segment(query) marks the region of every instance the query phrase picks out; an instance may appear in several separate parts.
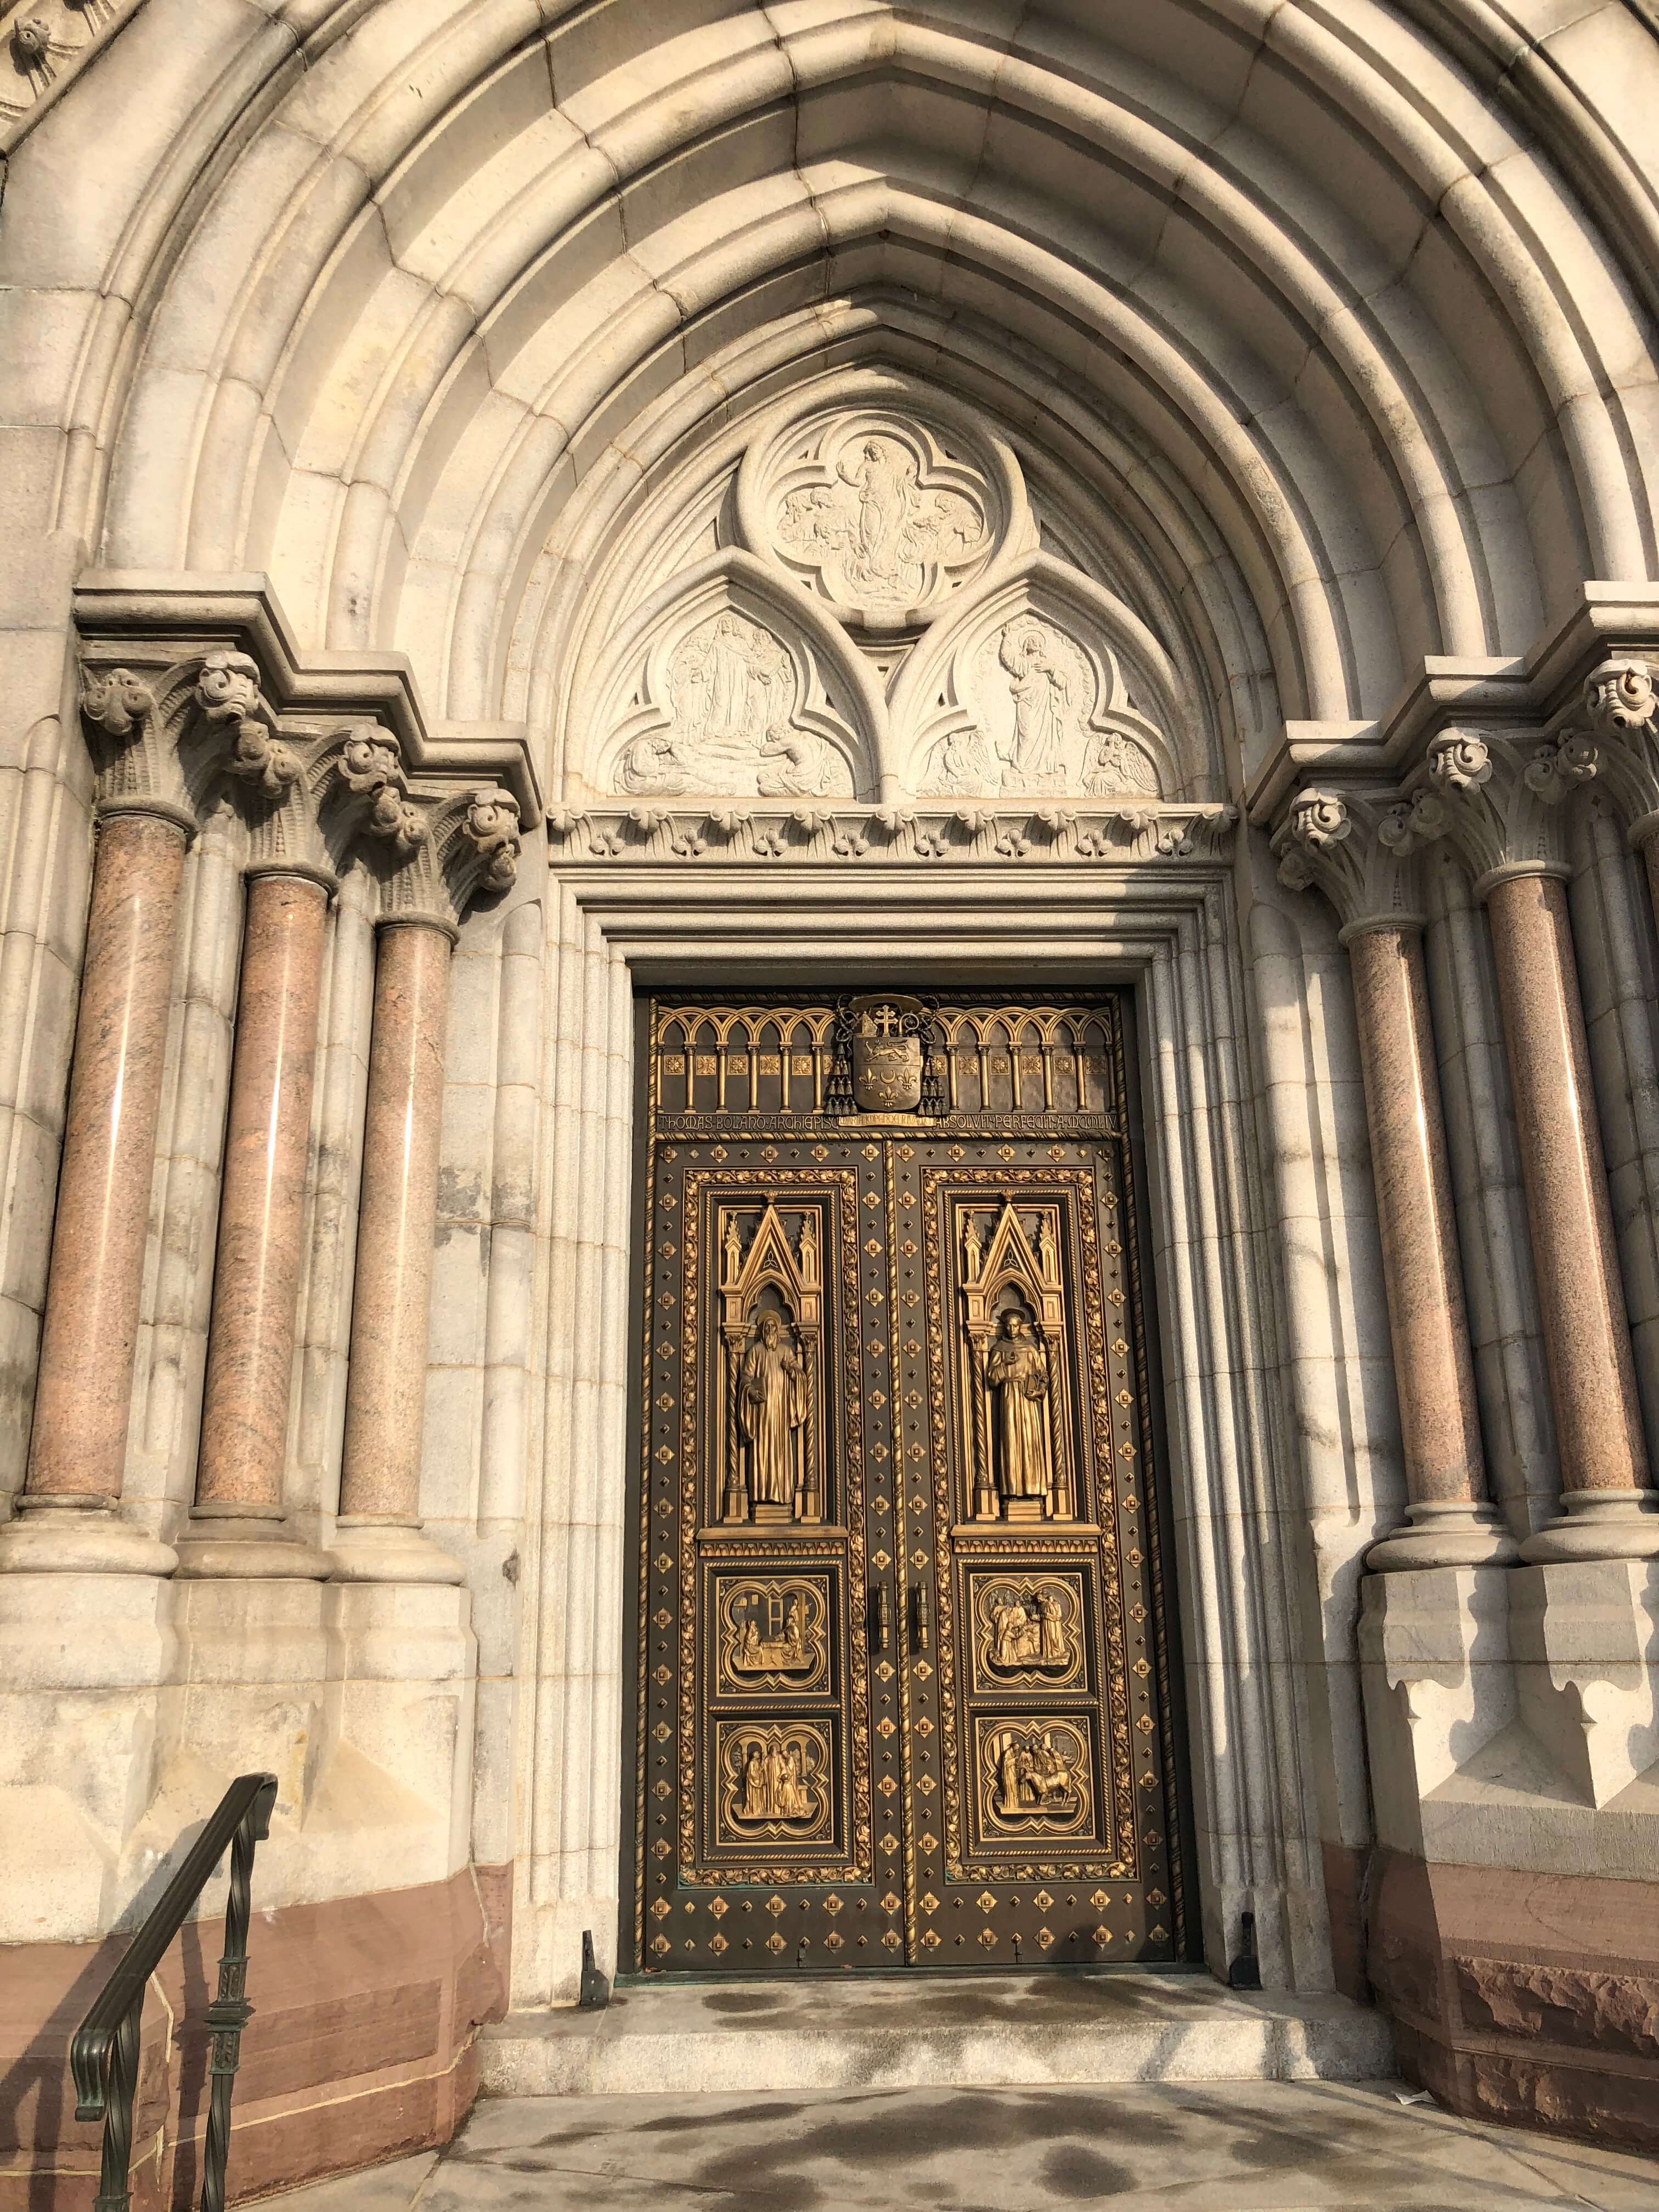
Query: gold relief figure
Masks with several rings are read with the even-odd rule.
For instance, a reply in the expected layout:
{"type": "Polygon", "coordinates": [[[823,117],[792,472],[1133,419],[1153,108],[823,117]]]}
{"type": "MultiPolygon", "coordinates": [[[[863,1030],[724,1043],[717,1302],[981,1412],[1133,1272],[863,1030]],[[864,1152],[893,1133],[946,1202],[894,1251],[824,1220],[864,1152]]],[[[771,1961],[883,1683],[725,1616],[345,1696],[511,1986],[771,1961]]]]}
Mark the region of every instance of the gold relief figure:
{"type": "Polygon", "coordinates": [[[805,1369],[776,1313],[763,1313],[742,1363],[738,1381],[739,1424],[749,1447],[749,1492],[751,1504],[792,1507],[796,1488],[796,1440],[806,1420],[808,1410],[805,1369]]]}
{"type": "Polygon", "coordinates": [[[1044,1720],[1030,1725],[992,1725],[981,1739],[986,1767],[985,1807],[992,1830],[1036,1826],[1051,1833],[1073,1831],[1088,1821],[1090,1765],[1085,1739],[1077,1724],[1044,1720]]]}
{"type": "Polygon", "coordinates": [[[724,1237],[724,1259],[726,1279],[729,1281],[736,1279],[741,1271],[741,1249],[739,1235],[735,1218],[728,1215],[724,1237]]]}
{"type": "Polygon", "coordinates": [[[812,1837],[823,1829],[830,1805],[823,1779],[830,1765],[829,1740],[820,1727],[794,1723],[771,1727],[732,1722],[720,1726],[721,1762],[726,1778],[720,1825],[726,1841],[812,1837]]]}
{"type": "Polygon", "coordinates": [[[819,1278],[819,1249],[817,1218],[816,1212],[809,1212],[803,1216],[800,1235],[799,1253],[800,1273],[804,1282],[817,1282],[819,1278]]]}
{"type": "Polygon", "coordinates": [[[733,1686],[787,1686],[797,1690],[817,1686],[827,1670],[827,1585],[746,1579],[725,1585],[720,1601],[725,1671],[733,1686]]]}
{"type": "Polygon", "coordinates": [[[997,1399],[997,1485],[1005,1500],[1052,1499],[1053,1475],[1048,1419],[1049,1378],[1047,1359],[1024,1316],[1015,1309],[1005,1314],[1002,1335],[991,1345],[987,1361],[987,1379],[997,1399]]]}
{"type": "Polygon", "coordinates": [[[981,1689],[1003,1682],[1035,1680],[1057,1686],[1082,1678],[1085,1670],[1081,1626],[1083,1606],[1079,1578],[1074,1574],[1067,1577],[1011,1579],[975,1575],[973,1606],[976,1631],[976,1678],[981,1689]]]}

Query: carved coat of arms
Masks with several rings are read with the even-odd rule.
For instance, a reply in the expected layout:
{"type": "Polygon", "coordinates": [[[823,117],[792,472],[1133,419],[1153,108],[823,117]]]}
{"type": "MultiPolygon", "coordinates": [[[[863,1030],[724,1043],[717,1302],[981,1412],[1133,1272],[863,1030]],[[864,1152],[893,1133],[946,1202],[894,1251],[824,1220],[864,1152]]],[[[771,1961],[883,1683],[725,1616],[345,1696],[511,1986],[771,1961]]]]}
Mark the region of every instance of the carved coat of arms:
{"type": "Polygon", "coordinates": [[[922,1032],[927,1014],[917,1000],[902,997],[874,995],[854,1000],[849,1009],[853,1027],[851,1047],[853,1095],[858,1109],[866,1112],[912,1112],[921,1103],[924,1066],[922,1032]]]}

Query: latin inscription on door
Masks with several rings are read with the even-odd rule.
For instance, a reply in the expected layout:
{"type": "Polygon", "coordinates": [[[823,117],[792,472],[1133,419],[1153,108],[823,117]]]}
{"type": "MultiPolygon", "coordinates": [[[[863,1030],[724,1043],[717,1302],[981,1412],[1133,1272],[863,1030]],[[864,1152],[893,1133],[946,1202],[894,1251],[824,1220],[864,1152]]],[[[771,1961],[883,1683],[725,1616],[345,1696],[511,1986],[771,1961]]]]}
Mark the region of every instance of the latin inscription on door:
{"type": "Polygon", "coordinates": [[[1011,1966],[1181,1957],[1187,1945],[1162,1557],[1129,1167],[1120,1006],[1113,1000],[979,1005],[866,997],[753,1007],[676,1001],[650,1009],[648,1265],[643,1312],[629,1962],[635,1971],[738,1972],[947,1963],[1011,1966]]]}

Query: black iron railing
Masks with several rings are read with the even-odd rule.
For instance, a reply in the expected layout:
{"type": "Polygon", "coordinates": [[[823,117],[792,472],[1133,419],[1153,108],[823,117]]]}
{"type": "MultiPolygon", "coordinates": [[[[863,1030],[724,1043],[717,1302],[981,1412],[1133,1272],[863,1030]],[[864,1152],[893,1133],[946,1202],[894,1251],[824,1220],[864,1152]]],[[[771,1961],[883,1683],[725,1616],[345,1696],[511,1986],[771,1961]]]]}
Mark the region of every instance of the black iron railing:
{"type": "Polygon", "coordinates": [[[210,2038],[210,2100],[204,2147],[201,2212],[222,2212],[234,2081],[239,2063],[240,2035],[252,2011],[245,1996],[252,1874],[256,1844],[265,1838],[278,1782],[275,1775],[258,1772],[240,1777],[232,1784],[140,1928],[112,1977],[75,2034],[70,2052],[78,2120],[104,2120],[100,2180],[94,2212],[128,2212],[141,2015],[147,1984],[226,1854],[231,1852],[230,1881],[216,1996],[208,2007],[205,2025],[210,2038]]]}

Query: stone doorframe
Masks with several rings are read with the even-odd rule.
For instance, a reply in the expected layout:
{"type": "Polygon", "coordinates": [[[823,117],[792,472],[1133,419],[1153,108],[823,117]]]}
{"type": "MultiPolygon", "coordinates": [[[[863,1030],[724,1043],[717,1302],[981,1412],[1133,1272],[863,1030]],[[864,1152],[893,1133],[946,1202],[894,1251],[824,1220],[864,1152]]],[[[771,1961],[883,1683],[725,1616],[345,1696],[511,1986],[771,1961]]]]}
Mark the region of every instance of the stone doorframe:
{"type": "Polygon", "coordinates": [[[1131,866],[1010,860],[929,867],[870,854],[848,865],[763,865],[698,856],[665,866],[642,854],[569,862],[554,852],[549,912],[549,1047],[544,1073],[551,1254],[545,1442],[526,1515],[518,1706],[518,1867],[512,2002],[520,2007],[571,2001],[585,1928],[609,1965],[616,1942],[623,1747],[624,1522],[635,1449],[629,1428],[636,986],[715,986],[732,975],[810,988],[821,979],[964,986],[1053,978],[1057,987],[1131,986],[1139,1057],[1156,1316],[1163,1365],[1200,1910],[1206,1960],[1221,1973],[1237,1947],[1241,1911],[1254,1911],[1265,1982],[1307,1990],[1331,1987],[1331,1965],[1298,1623],[1297,1576],[1312,1574],[1297,1443],[1286,1395],[1277,1271],[1268,1261],[1267,1165],[1251,1106],[1250,1031],[1231,863],[1165,857],[1131,866]]]}

